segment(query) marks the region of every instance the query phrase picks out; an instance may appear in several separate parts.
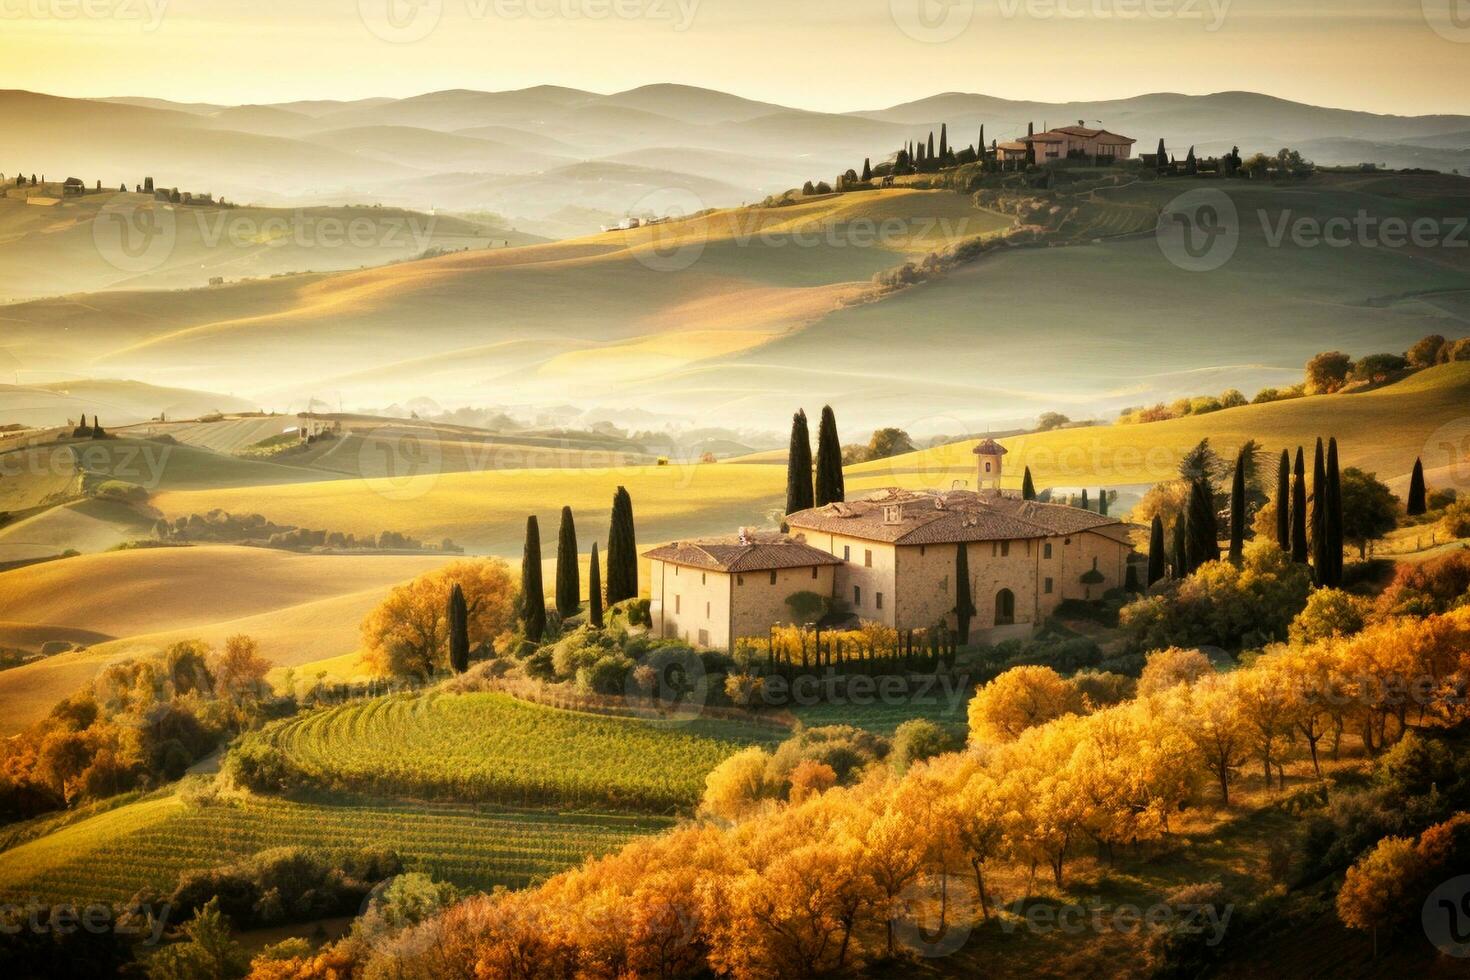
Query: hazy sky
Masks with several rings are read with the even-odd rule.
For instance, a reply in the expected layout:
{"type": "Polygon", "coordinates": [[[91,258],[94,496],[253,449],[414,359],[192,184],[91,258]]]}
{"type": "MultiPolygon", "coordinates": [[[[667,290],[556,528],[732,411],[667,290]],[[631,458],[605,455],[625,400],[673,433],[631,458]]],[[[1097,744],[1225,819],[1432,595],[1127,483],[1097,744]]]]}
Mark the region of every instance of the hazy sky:
{"type": "Polygon", "coordinates": [[[663,80],[707,86],[784,104],[830,110],[878,108],[946,90],[1053,101],[1122,97],[1155,91],[1199,93],[1245,88],[1313,103],[1396,113],[1470,112],[1470,0],[296,0],[0,0],[0,86],[79,96],[146,95],[178,100],[236,103],[407,95],[454,87],[498,90],[551,82],[605,93],[663,80]]]}

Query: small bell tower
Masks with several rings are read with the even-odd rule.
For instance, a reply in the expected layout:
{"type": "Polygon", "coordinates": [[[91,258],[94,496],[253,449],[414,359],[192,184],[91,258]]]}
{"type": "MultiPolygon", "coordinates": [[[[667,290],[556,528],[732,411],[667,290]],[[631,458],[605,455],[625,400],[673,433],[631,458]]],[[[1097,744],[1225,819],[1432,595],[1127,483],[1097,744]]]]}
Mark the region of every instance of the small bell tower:
{"type": "Polygon", "coordinates": [[[1007,450],[992,439],[987,438],[977,445],[973,451],[977,457],[978,471],[977,489],[981,492],[999,493],[1001,489],[1001,482],[1003,470],[1003,457],[1007,454],[1007,450]]]}

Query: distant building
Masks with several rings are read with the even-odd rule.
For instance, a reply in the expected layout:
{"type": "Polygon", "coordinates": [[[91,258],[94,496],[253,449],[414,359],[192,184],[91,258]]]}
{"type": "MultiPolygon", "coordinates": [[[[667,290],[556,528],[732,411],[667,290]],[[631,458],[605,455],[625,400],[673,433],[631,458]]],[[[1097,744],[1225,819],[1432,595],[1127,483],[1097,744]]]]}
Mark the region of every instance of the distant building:
{"type": "Polygon", "coordinates": [[[1028,145],[1035,145],[1035,161],[1039,164],[1066,159],[1100,159],[1123,160],[1130,159],[1136,140],[1101,129],[1088,128],[1079,121],[1078,125],[1055,129],[999,144],[996,149],[1001,162],[1023,162],[1026,158],[1028,145]]]}

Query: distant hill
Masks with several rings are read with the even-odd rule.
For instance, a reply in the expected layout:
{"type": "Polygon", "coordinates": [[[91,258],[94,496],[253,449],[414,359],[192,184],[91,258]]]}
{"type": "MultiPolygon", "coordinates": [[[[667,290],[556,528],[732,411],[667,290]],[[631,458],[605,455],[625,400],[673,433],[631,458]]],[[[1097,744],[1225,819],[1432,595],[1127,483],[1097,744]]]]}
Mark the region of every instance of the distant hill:
{"type": "Polygon", "coordinates": [[[32,427],[60,426],[83,415],[101,416],[104,427],[126,425],[165,415],[171,418],[192,418],[215,412],[243,412],[259,407],[236,397],[186,389],[156,386],[135,381],[78,379],[71,381],[32,385],[0,385],[0,424],[20,424],[32,427]]]}
{"type": "Polygon", "coordinates": [[[690,177],[731,183],[735,190],[706,202],[713,207],[761,197],[775,186],[831,177],[869,157],[881,161],[906,140],[922,139],[945,123],[957,146],[975,142],[983,124],[988,140],[1015,137],[1031,122],[1039,127],[1084,121],[1132,136],[1149,151],[1161,137],[1181,158],[1190,146],[1272,152],[1293,145],[1327,166],[1370,162],[1453,170],[1467,166],[1453,135],[1470,132],[1470,116],[1394,116],[1307,105],[1245,91],[1198,96],[1158,92],[1117,100],[1053,103],[1001,99],[976,93],[945,93],[895,106],[849,113],[813,112],[691,86],[656,84],[607,95],[553,85],[498,92],[448,90],[399,99],[312,101],[236,107],[136,98],[104,100],[62,99],[25,92],[0,92],[0,130],[7,134],[8,166],[132,185],[151,173],[164,185],[208,190],[247,202],[273,205],[381,201],[417,209],[482,207],[517,195],[517,177],[524,178],[527,206],[514,210],[526,231],[561,236],[592,231],[610,215],[621,216],[646,193],[634,182],[570,183],[555,203],[540,190],[541,173],[570,164],[612,158],[667,173],[673,186],[684,186],[690,177]],[[718,160],[748,160],[737,170],[718,160]],[[486,191],[493,177],[501,190],[486,191]]]}

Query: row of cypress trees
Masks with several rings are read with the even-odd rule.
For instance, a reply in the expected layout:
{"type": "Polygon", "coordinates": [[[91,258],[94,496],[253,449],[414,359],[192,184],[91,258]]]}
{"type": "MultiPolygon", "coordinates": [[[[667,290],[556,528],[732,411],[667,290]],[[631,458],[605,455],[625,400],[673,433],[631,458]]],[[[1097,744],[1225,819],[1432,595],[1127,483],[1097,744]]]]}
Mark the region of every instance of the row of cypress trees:
{"type": "Polygon", "coordinates": [[[814,469],[807,418],[804,410],[798,410],[793,419],[788,458],[786,515],[845,500],[845,484],[842,460],[842,450],[833,410],[824,405],[819,426],[817,455],[814,469]]]}
{"type": "MultiPolygon", "coordinates": [[[[1318,585],[1339,588],[1343,579],[1343,508],[1337,439],[1317,440],[1310,496],[1307,488],[1304,449],[1298,446],[1294,463],[1288,450],[1283,450],[1279,460],[1275,496],[1277,545],[1298,563],[1312,565],[1318,585]]],[[[1156,514],[1151,527],[1148,572],[1149,586],[1165,576],[1171,564],[1175,577],[1184,578],[1205,563],[1221,558],[1213,488],[1207,475],[1196,475],[1190,482],[1190,497],[1184,513],[1174,524],[1172,547],[1166,560],[1163,520],[1156,514]]],[[[1248,469],[1252,463],[1245,448],[1236,456],[1229,505],[1229,560],[1238,563],[1242,560],[1246,530],[1248,469]]]]}
{"type": "MultiPolygon", "coordinates": [[[[614,494],[607,548],[607,578],[605,591],[602,582],[602,569],[596,542],[592,547],[588,582],[589,596],[589,624],[596,628],[604,626],[604,601],[609,607],[638,595],[638,574],[635,530],[631,498],[625,487],[619,486],[614,494]]],[[[521,619],[526,639],[539,643],[545,634],[547,618],[541,560],[541,544],[538,518],[528,516],[522,564],[521,599],[521,619]]],[[[580,611],[581,582],[574,515],[570,507],[563,507],[558,536],[554,599],[556,611],[564,621],[580,611]]]]}

